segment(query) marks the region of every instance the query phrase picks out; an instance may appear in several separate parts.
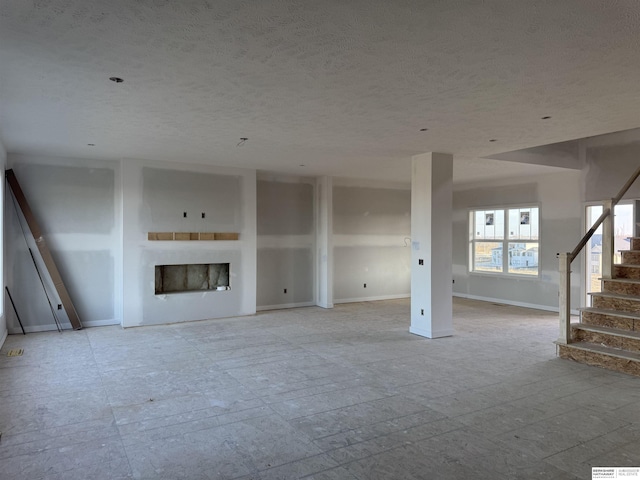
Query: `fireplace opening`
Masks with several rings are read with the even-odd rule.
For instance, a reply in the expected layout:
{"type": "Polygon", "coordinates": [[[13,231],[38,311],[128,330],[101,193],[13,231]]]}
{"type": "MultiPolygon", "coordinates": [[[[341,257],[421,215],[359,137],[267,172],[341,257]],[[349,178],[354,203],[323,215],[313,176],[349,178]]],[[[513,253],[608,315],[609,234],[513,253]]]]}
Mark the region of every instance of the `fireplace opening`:
{"type": "Polygon", "coordinates": [[[177,293],[201,291],[218,291],[230,289],[229,276],[230,263],[217,263],[213,264],[193,264],[171,265],[161,265],[155,266],[155,294],[177,293]]]}

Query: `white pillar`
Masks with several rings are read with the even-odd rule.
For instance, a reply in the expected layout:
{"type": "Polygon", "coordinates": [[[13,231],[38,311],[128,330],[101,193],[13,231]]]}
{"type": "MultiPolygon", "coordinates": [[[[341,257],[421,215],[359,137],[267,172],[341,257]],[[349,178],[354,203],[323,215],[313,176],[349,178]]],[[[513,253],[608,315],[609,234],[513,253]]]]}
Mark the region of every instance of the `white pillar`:
{"type": "Polygon", "coordinates": [[[451,154],[427,153],[412,157],[412,192],[411,215],[412,258],[411,273],[411,333],[430,338],[444,337],[453,335],[452,304],[452,193],[453,159],[451,154]]]}
{"type": "Polygon", "coordinates": [[[317,196],[316,195],[317,214],[316,242],[317,252],[317,305],[324,308],[333,308],[333,225],[332,221],[333,217],[333,181],[332,177],[319,177],[316,184],[317,196]]]}

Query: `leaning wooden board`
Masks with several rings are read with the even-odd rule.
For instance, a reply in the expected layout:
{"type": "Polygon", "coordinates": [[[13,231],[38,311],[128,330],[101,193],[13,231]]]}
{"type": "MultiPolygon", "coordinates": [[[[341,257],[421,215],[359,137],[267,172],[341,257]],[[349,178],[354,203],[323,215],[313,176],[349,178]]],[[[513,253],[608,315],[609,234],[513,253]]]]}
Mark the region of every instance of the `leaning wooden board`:
{"type": "Polygon", "coordinates": [[[52,256],[33,213],[30,208],[13,170],[10,169],[6,171],[6,177],[13,194],[21,209],[46,267],[73,329],[78,330],[83,328],[80,320],[52,256]]]}

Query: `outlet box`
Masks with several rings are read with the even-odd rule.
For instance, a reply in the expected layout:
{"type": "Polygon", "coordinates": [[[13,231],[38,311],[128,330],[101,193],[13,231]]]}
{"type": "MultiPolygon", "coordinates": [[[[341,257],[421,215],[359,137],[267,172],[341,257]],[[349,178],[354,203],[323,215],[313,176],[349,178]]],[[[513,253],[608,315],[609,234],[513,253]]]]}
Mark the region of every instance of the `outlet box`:
{"type": "Polygon", "coordinates": [[[365,283],[364,282],[364,287],[362,288],[367,288],[367,284],[365,283]]]}
{"type": "Polygon", "coordinates": [[[284,290],[284,294],[286,294],[287,293],[287,289],[285,288],[284,290]]]}
{"type": "Polygon", "coordinates": [[[419,259],[418,262],[419,265],[424,265],[424,261],[423,259],[419,259]]]}
{"type": "Polygon", "coordinates": [[[424,309],[421,309],[421,314],[423,317],[424,313],[424,309]]]}
{"type": "Polygon", "coordinates": [[[58,310],[62,310],[62,304],[58,304],[57,308],[58,310]]]}

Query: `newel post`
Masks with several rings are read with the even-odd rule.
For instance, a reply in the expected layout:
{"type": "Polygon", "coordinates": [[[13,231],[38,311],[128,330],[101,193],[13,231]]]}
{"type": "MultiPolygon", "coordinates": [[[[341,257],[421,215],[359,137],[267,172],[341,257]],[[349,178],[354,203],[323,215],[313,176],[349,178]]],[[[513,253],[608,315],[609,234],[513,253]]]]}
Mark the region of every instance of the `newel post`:
{"type": "Polygon", "coordinates": [[[558,253],[559,263],[559,272],[560,276],[559,281],[559,337],[557,343],[562,344],[567,344],[571,342],[570,321],[570,285],[571,263],[571,253],[558,253]]]}
{"type": "Polygon", "coordinates": [[[604,211],[609,210],[609,215],[603,220],[602,241],[602,278],[607,279],[613,278],[614,235],[615,237],[614,226],[614,207],[612,199],[603,203],[604,211]]]}

